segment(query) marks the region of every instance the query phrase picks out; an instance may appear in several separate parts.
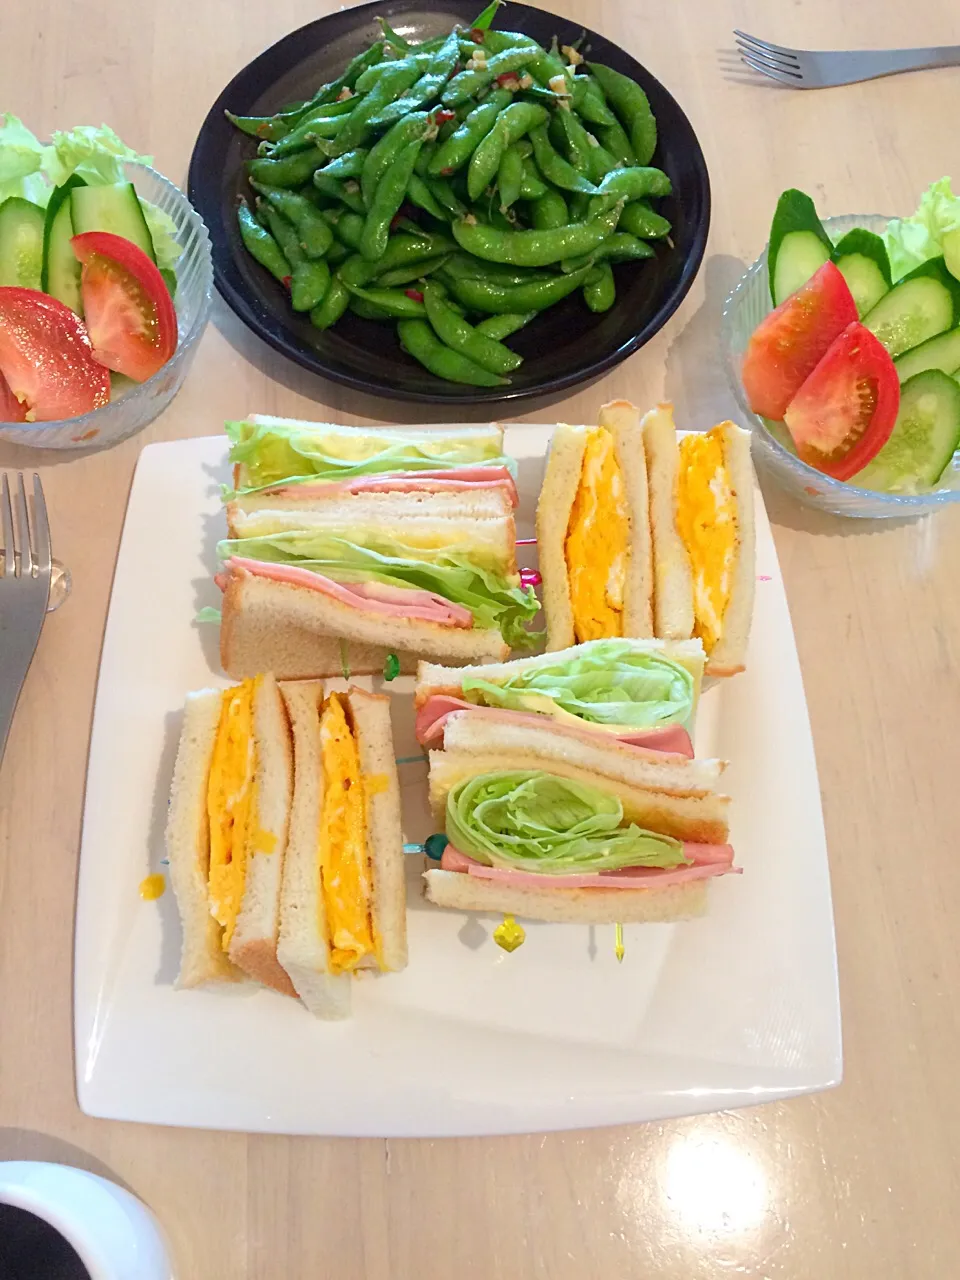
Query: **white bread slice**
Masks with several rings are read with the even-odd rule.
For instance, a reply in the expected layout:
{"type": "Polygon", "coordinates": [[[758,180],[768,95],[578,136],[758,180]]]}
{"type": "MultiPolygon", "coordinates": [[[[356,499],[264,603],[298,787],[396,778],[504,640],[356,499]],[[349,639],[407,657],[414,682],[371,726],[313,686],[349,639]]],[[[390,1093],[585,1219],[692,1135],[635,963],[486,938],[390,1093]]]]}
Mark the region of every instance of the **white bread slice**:
{"type": "Polygon", "coordinates": [[[323,792],[323,777],[320,743],[320,704],[324,690],[320,681],[284,683],[280,686],[293,729],[295,778],[288,845],[284,867],[280,907],[280,923],[277,957],[307,1008],[316,1016],[329,1020],[350,1015],[351,977],[329,974],[329,937],[319,873],[318,840],[323,792]]]}
{"type": "Polygon", "coordinates": [[[580,923],[597,924],[670,922],[699,917],[705,914],[707,906],[707,880],[697,880],[656,889],[558,889],[511,885],[458,872],[430,869],[423,874],[426,898],[437,906],[464,911],[483,911],[557,923],[580,923]]]}
{"type": "Polygon", "coordinates": [[[435,821],[443,823],[447,794],[458,782],[488,773],[537,769],[606,791],[618,797],[623,805],[624,819],[646,829],[682,840],[706,843],[723,843],[727,842],[729,797],[724,795],[676,796],[649,790],[598,774],[572,757],[565,759],[545,758],[530,751],[510,750],[468,751],[449,748],[429,752],[429,800],[435,821]]]}
{"type": "Polygon", "coordinates": [[[737,507],[737,554],[728,604],[723,614],[721,635],[708,659],[706,670],[709,675],[730,676],[744,669],[754,604],[756,571],[755,556],[754,476],[750,453],[750,433],[729,421],[721,425],[725,463],[737,507]]]}
{"type": "Polygon", "coordinates": [[[653,587],[652,570],[652,556],[646,464],[639,410],[630,401],[618,400],[602,405],[597,423],[611,432],[622,476],[629,517],[629,546],[624,594],[623,631],[625,636],[650,637],[654,635],[652,604],[653,587]]]}
{"type": "Polygon", "coordinates": [[[546,618],[548,651],[564,649],[575,644],[574,620],[571,602],[565,551],[565,544],[570,518],[580,481],[588,431],[586,427],[557,424],[550,441],[536,515],[536,529],[539,569],[542,578],[543,606],[546,618]]]}
{"type": "Polygon", "coordinates": [[[372,890],[371,914],[375,930],[380,939],[383,970],[400,971],[407,963],[405,872],[399,784],[392,735],[389,696],[370,693],[351,686],[347,699],[357,740],[362,775],[365,785],[368,854],[370,859],[372,890]]]}
{"type": "Polygon", "coordinates": [[[717,759],[697,759],[649,758],[638,752],[623,748],[619,742],[599,737],[590,742],[554,732],[546,721],[544,727],[518,722],[502,722],[465,710],[452,712],[444,724],[444,749],[493,755],[500,750],[513,756],[527,755],[533,763],[529,767],[552,771],[554,764],[570,764],[596,774],[598,779],[611,779],[636,787],[673,796],[707,796],[713,793],[727,762],[717,759]]]}
{"type": "Polygon", "coordinates": [[[642,433],[646,456],[652,538],[654,631],[658,637],[670,639],[688,639],[693,633],[694,620],[693,599],[693,583],[688,555],[676,524],[677,482],[679,454],[672,404],[659,404],[642,418],[642,433]]]}
{"type": "Polygon", "coordinates": [[[253,703],[253,722],[256,745],[256,768],[255,777],[257,822],[260,829],[276,836],[276,845],[271,853],[248,848],[244,892],[228,954],[231,960],[254,979],[284,994],[295,996],[297,992],[277,958],[281,882],[286,849],[292,789],[292,751],[286,714],[275,678],[267,672],[256,690],[253,703]]]}
{"type": "Polygon", "coordinates": [[[187,695],[170,796],[165,835],[170,880],[175,896],[182,926],[182,941],[180,969],[174,985],[178,988],[190,988],[212,981],[240,981],[244,975],[232,964],[222,948],[222,928],[210,913],[208,898],[209,856],[209,827],[207,809],[207,791],[210,761],[217,732],[221,708],[220,690],[204,690],[187,695]]]}
{"type": "Polygon", "coordinates": [[[229,537],[243,537],[244,517],[260,511],[298,513],[335,509],[342,520],[390,524],[396,519],[406,520],[409,515],[472,520],[502,519],[513,516],[513,508],[506,484],[496,488],[458,491],[366,492],[326,496],[299,490],[301,486],[291,485],[282,493],[260,491],[240,496],[226,506],[229,537]]]}
{"type": "MultiPolygon", "coordinates": [[[[463,677],[478,677],[494,684],[503,684],[521,672],[530,672],[567,660],[573,660],[586,654],[593,645],[605,642],[586,642],[585,644],[503,663],[492,663],[480,666],[473,665],[456,668],[420,661],[417,667],[417,680],[414,704],[419,708],[432,696],[439,694],[461,696],[463,677]]],[[[700,692],[706,658],[699,638],[681,641],[674,641],[644,638],[629,638],[627,642],[637,651],[657,654],[676,662],[690,672],[694,680],[694,713],[700,692]]]]}
{"type": "MultiPolygon", "coordinates": [[[[340,638],[349,643],[350,668],[354,674],[381,672],[388,652],[407,655],[420,654],[453,661],[503,660],[510,652],[498,629],[460,628],[406,618],[390,617],[352,607],[310,589],[266,579],[233,567],[223,598],[220,642],[222,667],[234,677],[268,669],[289,678],[312,678],[342,675],[340,638]],[[315,638],[315,653],[308,638],[315,638]]],[[[405,668],[410,669],[412,660],[408,657],[405,668]]]]}
{"type": "MultiPolygon", "coordinates": [[[[506,515],[481,519],[472,516],[455,518],[433,513],[425,504],[422,510],[404,500],[411,495],[389,495],[389,504],[377,507],[369,496],[358,500],[355,507],[349,501],[326,501],[313,507],[282,511],[262,509],[246,515],[231,503],[228,509],[231,536],[242,539],[289,532],[312,531],[351,539],[363,545],[382,545],[388,537],[415,551],[421,548],[428,551],[452,545],[470,552],[474,558],[499,567],[504,574],[516,573],[516,530],[512,510],[506,515]]],[[[431,498],[450,495],[427,495],[431,498]]]]}

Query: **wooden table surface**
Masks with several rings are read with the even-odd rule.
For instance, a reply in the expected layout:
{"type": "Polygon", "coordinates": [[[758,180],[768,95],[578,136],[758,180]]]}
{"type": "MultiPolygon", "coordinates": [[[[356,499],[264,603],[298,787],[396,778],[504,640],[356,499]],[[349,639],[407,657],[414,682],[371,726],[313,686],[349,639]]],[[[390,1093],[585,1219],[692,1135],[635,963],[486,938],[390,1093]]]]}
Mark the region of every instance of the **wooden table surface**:
{"type": "MultiPolygon", "coordinates": [[[[166,413],[141,435],[101,454],[55,456],[0,444],[0,467],[38,467],[44,478],[56,552],[73,571],[74,595],[46,624],[0,771],[0,1157],[64,1160],[120,1178],[154,1207],[171,1239],[181,1279],[257,1278],[548,1277],[553,1280],[651,1275],[687,1280],[719,1276],[915,1280],[959,1273],[960,961],[955,903],[960,899],[960,509],[910,523],[844,521],[810,512],[765,484],[799,647],[819,761],[836,911],[846,1061],[844,1085],[830,1094],[666,1124],[495,1140],[355,1141],[218,1134],[95,1121],[79,1114],[72,1084],[71,975],[76,866],[92,702],[110,585],[133,466],[144,443],[218,432],[224,419],[255,411],[356,422],[422,420],[422,410],[365,399],[284,363],[218,303],[185,388],[166,413]]],[[[623,394],[642,406],[672,397],[680,426],[704,427],[734,412],[719,366],[717,335],[723,297],[763,246],[775,198],[788,185],[810,191],[822,212],[910,212],[925,185],[958,166],[954,128],[960,105],[960,68],[815,93],[790,92],[748,79],[731,54],[733,26],[804,48],[948,44],[958,39],[952,0],[848,6],[825,0],[676,0],[550,0],[637,55],[678,97],[700,137],[712,176],[715,214],[706,259],[689,298],[658,338],[595,386],[523,415],[526,420],[592,421],[601,401],[623,394]]],[[[152,6],[112,1],[5,0],[0,49],[1,108],[19,113],[37,133],[104,120],[182,185],[194,139],[209,105],[238,68],[284,33],[335,7],[329,0],[236,5],[219,0],[171,0],[152,6]]]]}

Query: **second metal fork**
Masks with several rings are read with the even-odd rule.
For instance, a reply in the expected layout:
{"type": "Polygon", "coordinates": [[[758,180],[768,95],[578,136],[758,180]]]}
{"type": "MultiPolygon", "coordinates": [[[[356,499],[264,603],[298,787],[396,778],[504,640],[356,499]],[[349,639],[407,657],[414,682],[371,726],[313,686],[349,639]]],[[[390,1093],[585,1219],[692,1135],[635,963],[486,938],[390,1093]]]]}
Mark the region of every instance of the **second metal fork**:
{"type": "Polygon", "coordinates": [[[46,507],[39,476],[33,476],[33,527],[31,532],[23,473],[18,475],[17,493],[12,498],[8,478],[4,473],[0,487],[0,526],[3,542],[3,574],[0,578],[0,762],[3,756],[9,730],[23,684],[38,642],[48,603],[51,577],[51,548],[46,507]]]}
{"type": "Polygon", "coordinates": [[[909,71],[948,66],[960,65],[960,45],[911,49],[848,51],[815,51],[792,49],[763,40],[735,29],[737,46],[743,62],[752,69],[791,88],[812,89],[842,85],[909,71]]]}

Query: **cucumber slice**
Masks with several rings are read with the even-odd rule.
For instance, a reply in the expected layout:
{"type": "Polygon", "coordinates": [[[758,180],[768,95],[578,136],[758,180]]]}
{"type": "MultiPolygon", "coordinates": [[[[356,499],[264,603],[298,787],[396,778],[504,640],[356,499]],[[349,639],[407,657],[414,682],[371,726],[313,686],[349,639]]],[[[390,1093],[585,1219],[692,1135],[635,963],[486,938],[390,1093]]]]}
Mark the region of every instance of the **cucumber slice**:
{"type": "Polygon", "coordinates": [[[905,382],[916,374],[929,369],[937,369],[948,374],[952,374],[960,370],[960,328],[954,328],[929,340],[906,352],[894,361],[901,383],[905,382]]]}
{"type": "Polygon", "coordinates": [[[888,255],[882,239],[874,233],[861,229],[854,229],[839,241],[833,252],[833,260],[844,277],[853,296],[861,319],[870,311],[891,288],[891,276],[888,255]]]}
{"type": "Polygon", "coordinates": [[[75,234],[93,231],[109,232],[126,238],[143,250],[152,261],[156,261],[152,239],[134,187],[130,182],[112,185],[76,187],[71,193],[71,211],[75,234]]]}
{"type": "Polygon", "coordinates": [[[15,286],[39,290],[43,259],[44,210],[21,197],[8,197],[0,206],[0,286],[15,286]]]}
{"type": "Polygon", "coordinates": [[[850,481],[853,485],[880,491],[909,493],[935,485],[960,444],[960,383],[938,369],[929,369],[911,376],[902,386],[899,412],[891,437],[871,462],[850,481]]]}
{"type": "Polygon", "coordinates": [[[960,318],[960,284],[945,269],[941,256],[923,264],[898,282],[864,318],[863,323],[881,342],[894,358],[955,326],[960,318]]]}
{"type": "Polygon", "coordinates": [[[817,215],[813,202],[804,192],[790,188],[780,196],[771,227],[768,251],[768,265],[771,294],[774,304],[778,305],[799,288],[830,258],[833,246],[817,215]]]}
{"type": "Polygon", "coordinates": [[[47,206],[44,228],[43,261],[40,285],[41,289],[64,303],[79,315],[83,315],[80,281],[81,277],[81,266],[74,253],[70,241],[74,233],[70,197],[73,188],[85,185],[84,179],[75,174],[54,191],[47,206]]]}

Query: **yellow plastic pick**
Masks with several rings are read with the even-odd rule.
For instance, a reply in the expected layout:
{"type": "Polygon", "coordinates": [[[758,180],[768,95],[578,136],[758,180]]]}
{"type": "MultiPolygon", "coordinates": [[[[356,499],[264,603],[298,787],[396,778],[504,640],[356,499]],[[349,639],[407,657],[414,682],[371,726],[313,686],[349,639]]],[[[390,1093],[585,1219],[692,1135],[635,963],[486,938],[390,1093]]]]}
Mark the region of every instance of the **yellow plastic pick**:
{"type": "Polygon", "coordinates": [[[512,952],[525,942],[526,933],[522,926],[518,925],[512,915],[505,915],[502,923],[494,929],[493,935],[495,943],[507,952],[512,952]]]}
{"type": "Polygon", "coordinates": [[[622,963],[624,957],[625,951],[623,936],[623,929],[622,924],[618,922],[615,926],[615,952],[618,962],[622,963]]]}

